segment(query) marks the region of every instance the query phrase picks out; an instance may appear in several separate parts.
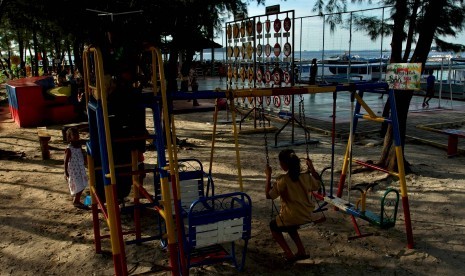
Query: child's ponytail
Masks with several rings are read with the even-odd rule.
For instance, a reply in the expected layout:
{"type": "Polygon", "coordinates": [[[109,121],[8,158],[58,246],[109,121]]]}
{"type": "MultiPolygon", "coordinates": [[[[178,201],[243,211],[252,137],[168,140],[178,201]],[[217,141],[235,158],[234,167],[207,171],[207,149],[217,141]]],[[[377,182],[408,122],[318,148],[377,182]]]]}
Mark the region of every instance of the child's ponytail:
{"type": "Polygon", "coordinates": [[[295,154],[294,150],[290,149],[282,150],[279,154],[279,160],[285,164],[287,164],[286,165],[288,169],[288,173],[292,181],[298,181],[300,174],[301,169],[300,165],[300,161],[296,154],[295,154]]]}

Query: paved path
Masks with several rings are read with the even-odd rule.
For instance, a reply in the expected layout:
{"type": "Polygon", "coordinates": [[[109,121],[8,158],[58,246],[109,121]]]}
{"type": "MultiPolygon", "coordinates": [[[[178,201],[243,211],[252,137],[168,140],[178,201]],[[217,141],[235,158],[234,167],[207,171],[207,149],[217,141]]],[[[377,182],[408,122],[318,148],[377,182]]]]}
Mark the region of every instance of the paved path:
{"type": "MultiPolygon", "coordinates": [[[[443,134],[433,132],[417,128],[418,125],[426,125],[453,122],[457,122],[462,125],[465,125],[465,101],[453,101],[442,99],[440,102],[437,98],[431,99],[429,108],[422,108],[423,96],[413,96],[411,101],[407,123],[407,138],[416,142],[420,142],[445,149],[444,154],[446,154],[448,136],[443,134]]],[[[304,102],[306,117],[306,125],[315,131],[331,134],[332,126],[332,93],[322,93],[314,95],[306,95],[304,102]]],[[[349,131],[350,113],[351,109],[350,100],[350,96],[348,92],[338,93],[336,104],[336,132],[338,136],[347,136],[349,131]]],[[[370,93],[366,93],[364,99],[370,108],[376,113],[380,115],[387,99],[387,95],[381,98],[379,94],[370,93]]],[[[224,79],[221,82],[218,77],[207,77],[199,80],[199,90],[213,90],[218,87],[225,89],[226,83],[224,79]]],[[[357,134],[364,133],[379,133],[381,124],[359,119],[359,124],[357,128],[357,134]]],[[[459,153],[465,154],[465,139],[459,138],[459,153]]]]}

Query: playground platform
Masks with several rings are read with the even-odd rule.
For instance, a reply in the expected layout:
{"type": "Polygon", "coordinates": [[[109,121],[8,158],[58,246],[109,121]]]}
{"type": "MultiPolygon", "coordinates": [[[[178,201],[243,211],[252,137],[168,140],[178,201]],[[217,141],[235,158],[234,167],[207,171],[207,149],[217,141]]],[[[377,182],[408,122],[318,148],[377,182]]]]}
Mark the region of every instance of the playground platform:
{"type": "MultiPolygon", "coordinates": [[[[427,108],[422,108],[423,96],[414,95],[411,101],[407,123],[407,140],[425,144],[444,149],[447,157],[448,141],[448,136],[438,132],[430,131],[421,126],[430,126],[441,127],[441,123],[446,127],[450,127],[450,123],[461,126],[461,131],[465,131],[465,101],[435,98],[431,99],[427,108]]],[[[306,125],[312,130],[321,133],[330,134],[332,130],[332,109],[333,97],[332,93],[323,93],[314,95],[304,95],[304,105],[306,120],[306,125]]],[[[349,92],[339,92],[337,96],[336,105],[336,135],[343,138],[348,136],[349,132],[350,114],[351,106],[349,92]]],[[[372,93],[365,93],[364,99],[370,108],[377,114],[381,115],[383,108],[388,96],[372,93]]],[[[220,80],[220,77],[206,77],[198,79],[199,85],[199,90],[213,90],[217,88],[226,89],[226,79],[220,80]]],[[[357,135],[375,135],[380,132],[380,124],[360,119],[357,128],[357,135]]],[[[465,139],[458,139],[457,154],[465,154],[465,139]]],[[[295,99],[297,105],[299,99],[295,99]]],[[[211,100],[203,100],[207,102],[211,100]]]]}

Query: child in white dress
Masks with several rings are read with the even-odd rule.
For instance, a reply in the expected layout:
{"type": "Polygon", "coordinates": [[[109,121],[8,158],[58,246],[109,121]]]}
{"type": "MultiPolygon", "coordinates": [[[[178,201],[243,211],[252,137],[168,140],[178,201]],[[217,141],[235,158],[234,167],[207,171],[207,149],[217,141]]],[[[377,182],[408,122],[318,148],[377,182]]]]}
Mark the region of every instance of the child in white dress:
{"type": "Polygon", "coordinates": [[[66,132],[67,138],[69,145],[65,151],[64,164],[65,178],[68,183],[70,192],[73,197],[73,205],[78,208],[83,209],[88,209],[88,207],[81,202],[81,197],[82,193],[88,184],[88,180],[86,172],[84,155],[82,151],[81,146],[79,135],[79,132],[77,128],[69,128],[66,132]]]}

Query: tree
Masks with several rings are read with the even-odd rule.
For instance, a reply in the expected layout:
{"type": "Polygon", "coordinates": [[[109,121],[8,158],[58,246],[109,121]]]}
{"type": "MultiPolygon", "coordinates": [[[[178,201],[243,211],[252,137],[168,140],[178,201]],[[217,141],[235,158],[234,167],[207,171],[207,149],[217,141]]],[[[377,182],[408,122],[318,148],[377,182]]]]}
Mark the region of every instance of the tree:
{"type": "MultiPolygon", "coordinates": [[[[355,18],[353,22],[357,28],[365,30],[373,40],[380,35],[392,34],[390,63],[407,62],[412,62],[425,64],[433,42],[443,51],[464,51],[465,46],[444,41],[442,37],[454,37],[464,30],[465,16],[465,6],[462,0],[384,0],[383,3],[387,6],[392,6],[390,22],[386,23],[374,18],[355,18]],[[416,40],[416,46],[411,57],[409,58],[413,45],[416,40]],[[401,54],[405,50],[404,55],[401,54]]],[[[396,102],[402,146],[404,146],[408,113],[413,91],[405,91],[396,94],[396,102]]],[[[393,170],[397,170],[397,162],[393,143],[392,128],[388,127],[381,156],[378,165],[393,170]]],[[[324,5],[322,1],[318,1],[314,8],[322,13],[324,5]]],[[[351,0],[352,3],[366,2],[371,4],[372,0],[351,0]]],[[[328,7],[338,2],[345,4],[346,0],[330,1],[328,7]]],[[[410,171],[408,162],[404,162],[406,166],[406,172],[410,171]]],[[[390,109],[385,106],[385,111],[390,109]]]]}

